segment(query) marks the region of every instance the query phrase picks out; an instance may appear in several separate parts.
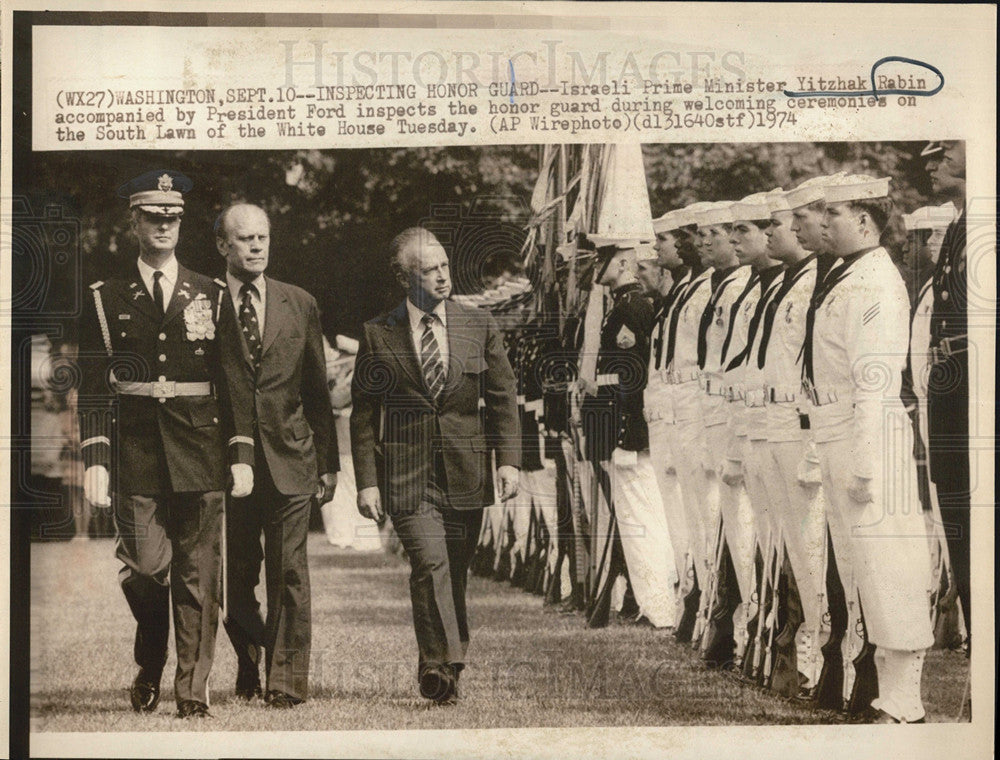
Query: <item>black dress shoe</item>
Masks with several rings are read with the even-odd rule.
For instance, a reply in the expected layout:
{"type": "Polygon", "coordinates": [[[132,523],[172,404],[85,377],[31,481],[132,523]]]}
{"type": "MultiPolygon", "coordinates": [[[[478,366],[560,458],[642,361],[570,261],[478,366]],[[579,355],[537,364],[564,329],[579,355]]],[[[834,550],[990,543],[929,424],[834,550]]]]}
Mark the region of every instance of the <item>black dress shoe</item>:
{"type": "Polygon", "coordinates": [[[207,704],[196,700],[181,700],[178,704],[177,716],[182,719],[211,717],[208,708],[207,704]]]}
{"type": "Polygon", "coordinates": [[[268,707],[279,709],[290,709],[303,702],[303,700],[294,697],[284,692],[276,690],[268,690],[266,697],[266,703],[268,707]]]}
{"type": "Polygon", "coordinates": [[[140,669],[130,688],[130,701],[134,712],[147,713],[155,711],[160,698],[160,673],[153,673],[145,669],[140,669]]]}
{"type": "Polygon", "coordinates": [[[422,697],[437,702],[442,702],[453,698],[455,693],[455,680],[449,665],[437,667],[428,667],[421,675],[419,681],[419,690],[422,697]]]}
{"type": "Polygon", "coordinates": [[[240,665],[238,671],[234,693],[237,698],[242,700],[249,701],[262,698],[263,694],[258,669],[254,666],[246,666],[240,665]]]}

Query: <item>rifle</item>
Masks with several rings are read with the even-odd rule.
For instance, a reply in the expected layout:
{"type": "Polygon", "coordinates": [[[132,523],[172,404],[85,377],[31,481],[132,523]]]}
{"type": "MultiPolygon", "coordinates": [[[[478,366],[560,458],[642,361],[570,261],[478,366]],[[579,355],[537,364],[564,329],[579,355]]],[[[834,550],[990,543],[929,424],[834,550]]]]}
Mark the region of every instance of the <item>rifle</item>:
{"type": "Polygon", "coordinates": [[[720,509],[713,554],[714,558],[714,564],[708,577],[709,584],[706,590],[708,595],[707,604],[703,606],[705,613],[701,622],[700,631],[701,636],[699,644],[700,653],[704,655],[707,651],[710,643],[711,621],[718,592],[724,543],[723,522],[722,514],[720,509]]]}
{"type": "Polygon", "coordinates": [[[769,689],[786,697],[796,697],[799,690],[799,680],[796,641],[796,634],[803,621],[801,601],[789,561],[784,571],[784,621],[780,631],[774,639],[772,656],[773,666],[769,681],[769,689]]]}
{"type": "Polygon", "coordinates": [[[771,575],[769,569],[774,548],[774,531],[769,528],[759,576],[758,605],[754,638],[750,648],[751,653],[749,669],[745,667],[744,671],[751,679],[758,680],[761,672],[763,656],[763,632],[768,610],[768,590],[771,590],[771,605],[773,605],[774,589],[769,587],[768,582],[771,575]]]}
{"type": "MultiPolygon", "coordinates": [[[[610,621],[611,598],[613,592],[614,580],[625,570],[625,563],[618,531],[614,508],[611,498],[610,479],[604,467],[598,465],[595,469],[595,484],[604,494],[609,508],[609,530],[594,577],[595,595],[588,609],[587,616],[587,627],[592,628],[606,627],[610,621]]],[[[593,530],[593,535],[599,539],[599,530],[593,530]]],[[[593,505],[597,510],[597,499],[593,505]]],[[[598,524],[595,515],[594,525],[598,524]]]]}
{"type": "Polygon", "coordinates": [[[962,639],[959,622],[961,617],[958,599],[958,592],[951,567],[950,555],[944,530],[943,521],[936,493],[932,493],[930,500],[934,525],[934,536],[939,546],[939,561],[935,573],[936,579],[935,590],[931,598],[931,613],[934,636],[933,648],[952,649],[961,647],[962,639]]]}
{"type": "Polygon", "coordinates": [[[874,658],[876,646],[869,641],[867,633],[867,628],[864,618],[863,608],[859,595],[858,599],[859,611],[859,617],[856,623],[858,634],[863,638],[863,644],[858,654],[852,661],[855,672],[855,680],[847,704],[847,710],[850,715],[858,715],[867,709],[879,693],[877,671],[874,658]]]}
{"type": "Polygon", "coordinates": [[[764,654],[763,664],[757,675],[758,683],[763,686],[768,681],[773,664],[774,645],[780,604],[780,596],[779,583],[785,550],[783,536],[783,527],[779,524],[774,555],[774,568],[771,580],[771,607],[765,623],[768,627],[768,639],[764,654]]]}
{"type": "Polygon", "coordinates": [[[765,560],[757,544],[756,535],[754,541],[754,566],[755,580],[750,599],[747,604],[746,615],[746,621],[747,641],[743,656],[741,667],[742,676],[747,679],[753,679],[754,660],[758,645],[757,634],[762,614],[763,577],[765,560]],[[751,605],[756,605],[753,616],[750,615],[751,605]]]}
{"type": "Polygon", "coordinates": [[[675,639],[680,643],[691,643],[693,636],[693,632],[700,600],[701,592],[697,579],[692,558],[692,564],[686,566],[688,575],[691,579],[691,586],[683,598],[683,611],[675,632],[675,639]]]}
{"type": "Polygon", "coordinates": [[[842,646],[847,626],[847,615],[845,595],[840,579],[830,533],[827,528],[825,559],[825,582],[829,604],[829,617],[831,632],[828,640],[821,648],[823,664],[815,691],[815,700],[817,707],[839,711],[843,707],[844,665],[842,646]]]}

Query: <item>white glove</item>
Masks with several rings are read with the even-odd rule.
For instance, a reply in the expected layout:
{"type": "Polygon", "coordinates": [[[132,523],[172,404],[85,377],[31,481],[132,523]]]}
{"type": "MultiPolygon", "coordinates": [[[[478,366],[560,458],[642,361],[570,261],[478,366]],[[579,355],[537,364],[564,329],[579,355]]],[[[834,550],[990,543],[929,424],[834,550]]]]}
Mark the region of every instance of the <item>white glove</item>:
{"type": "Polygon", "coordinates": [[[799,485],[805,488],[815,487],[822,484],[822,474],[819,462],[806,455],[800,462],[797,469],[797,478],[799,485]]]}
{"type": "Polygon", "coordinates": [[[743,483],[743,477],[742,464],[739,460],[727,459],[725,463],[721,477],[723,483],[731,487],[736,487],[743,483]]]}
{"type": "Polygon", "coordinates": [[[244,498],[250,495],[253,491],[254,479],[252,466],[244,463],[231,464],[231,473],[233,483],[231,493],[234,498],[244,498]]]}
{"type": "Polygon", "coordinates": [[[852,476],[852,481],[848,488],[848,493],[851,499],[860,504],[865,504],[875,501],[871,489],[871,479],[856,476],[852,476]]]}
{"type": "Polygon", "coordinates": [[[84,475],[84,491],[86,499],[95,506],[107,509],[111,504],[109,493],[109,473],[107,468],[101,464],[86,468],[84,475]]]}

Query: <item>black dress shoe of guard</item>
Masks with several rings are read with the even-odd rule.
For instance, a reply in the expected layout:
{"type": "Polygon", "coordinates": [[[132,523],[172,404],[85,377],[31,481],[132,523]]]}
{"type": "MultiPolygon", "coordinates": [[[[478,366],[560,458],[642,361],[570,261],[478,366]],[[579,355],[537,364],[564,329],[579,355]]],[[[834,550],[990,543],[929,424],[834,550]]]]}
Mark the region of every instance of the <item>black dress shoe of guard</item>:
{"type": "Polygon", "coordinates": [[[207,704],[196,700],[181,700],[178,704],[177,716],[182,719],[199,718],[206,718],[210,716],[207,704]]]}
{"type": "Polygon", "coordinates": [[[266,703],[268,707],[278,709],[290,709],[303,702],[303,700],[294,697],[284,692],[276,690],[268,690],[266,697],[266,703]]]}
{"type": "Polygon", "coordinates": [[[130,687],[130,700],[133,711],[144,713],[149,713],[156,710],[160,697],[160,683],[161,673],[155,673],[141,668],[130,687]]]}
{"type": "Polygon", "coordinates": [[[250,701],[262,698],[263,694],[258,669],[252,665],[245,666],[241,664],[239,667],[234,691],[236,698],[247,701],[250,701]]]}
{"type": "Polygon", "coordinates": [[[428,667],[421,675],[419,681],[419,692],[422,697],[437,702],[445,701],[452,698],[455,692],[455,679],[448,665],[433,667],[428,667]]]}

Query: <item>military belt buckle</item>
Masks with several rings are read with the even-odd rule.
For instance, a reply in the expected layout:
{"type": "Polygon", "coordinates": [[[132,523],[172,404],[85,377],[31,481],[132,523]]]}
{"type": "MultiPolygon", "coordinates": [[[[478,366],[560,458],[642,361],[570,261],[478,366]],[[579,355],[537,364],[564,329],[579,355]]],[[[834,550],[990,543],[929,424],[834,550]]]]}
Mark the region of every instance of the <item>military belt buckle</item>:
{"type": "Polygon", "coordinates": [[[176,381],[156,381],[151,383],[151,394],[153,398],[171,398],[176,397],[176,381]]]}

